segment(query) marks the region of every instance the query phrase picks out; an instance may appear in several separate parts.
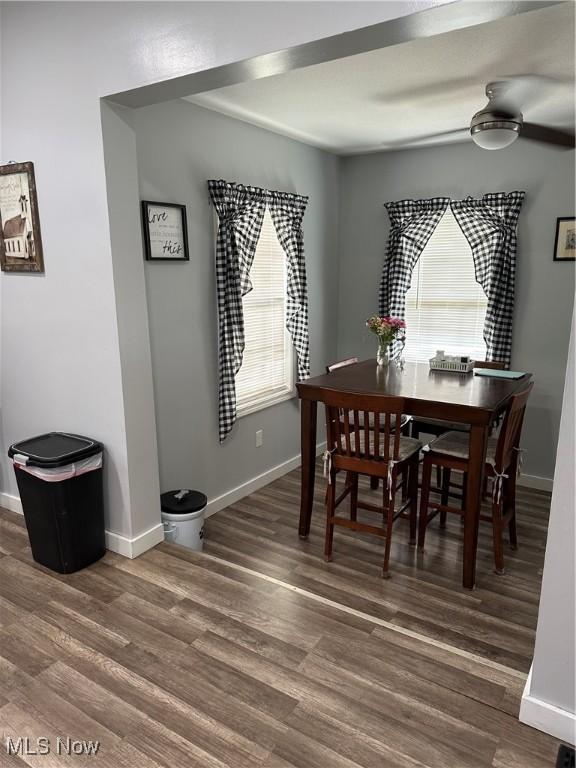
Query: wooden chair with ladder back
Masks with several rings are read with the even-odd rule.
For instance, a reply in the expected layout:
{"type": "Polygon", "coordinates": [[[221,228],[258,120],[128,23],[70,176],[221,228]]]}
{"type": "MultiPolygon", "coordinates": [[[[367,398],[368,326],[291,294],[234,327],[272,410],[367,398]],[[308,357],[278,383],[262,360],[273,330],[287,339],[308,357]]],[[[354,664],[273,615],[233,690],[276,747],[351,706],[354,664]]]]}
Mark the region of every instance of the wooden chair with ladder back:
{"type": "MultiPolygon", "coordinates": [[[[506,410],[498,438],[489,436],[484,473],[493,480],[491,515],[480,515],[480,519],[490,521],[493,529],[495,568],[497,574],[504,573],[503,532],[508,527],[511,548],[517,549],[515,497],[520,451],[519,447],[525,409],[533,384],[512,397],[506,410]]],[[[455,513],[463,517],[466,513],[466,500],[464,492],[460,496],[461,508],[449,506],[449,498],[458,495],[450,491],[450,474],[453,469],[464,473],[468,472],[468,433],[452,431],[445,434],[424,448],[418,543],[419,549],[424,550],[426,527],[437,514],[455,513]],[[440,503],[430,502],[431,474],[434,465],[442,469],[444,476],[440,503]]]]}
{"type": "MultiPolygon", "coordinates": [[[[358,363],[359,359],[356,357],[352,357],[327,365],[325,370],[327,374],[345,367],[358,363]]],[[[403,414],[402,415],[400,421],[400,430],[404,436],[410,436],[410,425],[413,417],[403,414]]],[[[371,490],[378,490],[379,481],[379,477],[372,477],[370,480],[371,490]]],[[[392,429],[396,430],[396,422],[393,418],[392,425],[392,429]]],[[[370,424],[370,429],[374,429],[373,419],[370,424]]],[[[404,498],[406,493],[406,485],[404,485],[403,490],[404,498]]]]}
{"type": "Polygon", "coordinates": [[[410,519],[410,543],[415,544],[417,529],[417,505],[419,452],[423,444],[419,441],[402,435],[393,425],[400,423],[404,405],[404,398],[375,395],[361,395],[329,390],[324,401],[326,414],[327,447],[324,457],[327,476],[325,559],[331,562],[332,556],[334,526],[338,525],[354,530],[385,537],[383,576],[388,577],[393,522],[400,517],[410,519]],[[358,478],[360,474],[383,479],[383,506],[358,501],[358,478]],[[374,512],[382,517],[383,525],[377,526],[358,521],[357,516],[358,509],[374,512]],[[408,480],[408,492],[399,509],[395,509],[396,493],[406,476],[408,480]],[[336,479],[339,471],[345,471],[351,479],[340,494],[336,495],[336,479]],[[350,495],[350,518],[336,516],[336,508],[350,495]]]}

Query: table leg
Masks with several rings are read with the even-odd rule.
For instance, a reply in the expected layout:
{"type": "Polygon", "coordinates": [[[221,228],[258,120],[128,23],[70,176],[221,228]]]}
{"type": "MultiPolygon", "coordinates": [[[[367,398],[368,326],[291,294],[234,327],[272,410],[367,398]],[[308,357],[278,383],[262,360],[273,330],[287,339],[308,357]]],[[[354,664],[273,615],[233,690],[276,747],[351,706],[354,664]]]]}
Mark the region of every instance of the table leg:
{"type": "Polygon", "coordinates": [[[299,527],[299,536],[306,539],[309,535],[314,495],[316,448],[317,416],[317,401],[302,399],[301,404],[301,501],[299,527]]]}
{"type": "Polygon", "coordinates": [[[475,585],[476,557],[482,492],[482,482],[485,462],[488,428],[481,426],[472,426],[470,430],[469,447],[469,464],[466,493],[467,505],[464,522],[463,573],[463,587],[473,589],[475,585]]]}

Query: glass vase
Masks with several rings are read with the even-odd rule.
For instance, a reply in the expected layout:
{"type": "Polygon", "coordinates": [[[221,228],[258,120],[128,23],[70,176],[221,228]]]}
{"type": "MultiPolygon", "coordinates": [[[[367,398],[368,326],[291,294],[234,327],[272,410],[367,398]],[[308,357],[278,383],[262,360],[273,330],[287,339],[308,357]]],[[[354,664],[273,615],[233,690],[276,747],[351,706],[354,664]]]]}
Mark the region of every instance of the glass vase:
{"type": "Polygon", "coordinates": [[[377,365],[383,368],[388,366],[389,362],[389,344],[386,342],[379,342],[377,353],[377,365]]]}

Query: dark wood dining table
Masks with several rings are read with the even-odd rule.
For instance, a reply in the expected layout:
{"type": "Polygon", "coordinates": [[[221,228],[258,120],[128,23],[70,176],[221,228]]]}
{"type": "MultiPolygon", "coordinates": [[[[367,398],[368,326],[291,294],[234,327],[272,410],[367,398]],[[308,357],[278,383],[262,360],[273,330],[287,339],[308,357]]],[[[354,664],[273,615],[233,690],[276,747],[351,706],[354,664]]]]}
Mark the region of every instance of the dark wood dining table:
{"type": "Polygon", "coordinates": [[[525,387],[532,375],[526,374],[516,380],[443,371],[431,371],[427,363],[406,363],[402,369],[393,362],[386,367],[379,367],[374,359],[347,366],[326,374],[307,379],[296,384],[301,402],[301,456],[302,464],[299,536],[306,539],[310,531],[315,482],[317,425],[317,406],[328,390],[352,393],[402,397],[405,401],[404,412],[413,416],[440,419],[469,426],[469,470],[467,476],[467,506],[464,519],[463,572],[463,587],[471,589],[475,586],[476,558],[484,466],[489,428],[504,409],[512,395],[525,387]]]}

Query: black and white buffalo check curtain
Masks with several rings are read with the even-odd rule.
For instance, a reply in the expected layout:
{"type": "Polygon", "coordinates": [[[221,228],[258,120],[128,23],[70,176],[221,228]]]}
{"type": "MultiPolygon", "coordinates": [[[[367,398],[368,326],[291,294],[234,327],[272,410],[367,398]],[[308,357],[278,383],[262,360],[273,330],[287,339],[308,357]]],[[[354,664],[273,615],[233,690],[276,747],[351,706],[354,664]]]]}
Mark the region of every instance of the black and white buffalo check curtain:
{"type": "Polygon", "coordinates": [[[236,420],[236,398],[235,377],[241,366],[245,344],[242,299],[252,288],[249,276],[261,230],[266,207],[268,207],[280,243],[286,255],[287,277],[286,324],[297,353],[298,377],[302,380],[310,375],[307,290],[302,228],[302,221],[308,198],[294,194],[272,191],[219,180],[209,180],[208,184],[210,196],[218,216],[218,230],[216,248],[216,272],[219,336],[219,436],[221,443],[230,432],[236,420]]]}
{"type": "MultiPolygon", "coordinates": [[[[380,315],[405,318],[405,295],[410,287],[413,270],[423,250],[450,202],[449,198],[439,198],[424,200],[404,200],[385,204],[391,223],[387,252],[380,285],[379,304],[380,315]]],[[[392,347],[392,354],[395,358],[401,352],[402,344],[396,340],[392,347]]]]}
{"type": "Polygon", "coordinates": [[[476,281],[481,285],[488,300],[483,336],[487,346],[487,359],[504,363],[509,367],[511,356],[516,264],[517,223],[525,192],[516,191],[509,193],[489,193],[478,199],[469,198],[451,203],[452,211],[470,245],[474,260],[476,281]]]}
{"type": "MultiPolygon", "coordinates": [[[[460,201],[453,201],[448,198],[434,198],[426,200],[406,200],[384,204],[390,216],[391,227],[380,289],[379,310],[381,314],[405,318],[405,295],[410,286],[412,272],[426,244],[449,205],[471,248],[474,261],[476,281],[482,286],[488,300],[483,336],[487,346],[487,360],[509,364],[511,355],[517,236],[517,222],[525,192],[490,193],[476,199],[470,197],[460,201]]],[[[401,347],[397,343],[393,351],[397,355],[401,347]]]]}

